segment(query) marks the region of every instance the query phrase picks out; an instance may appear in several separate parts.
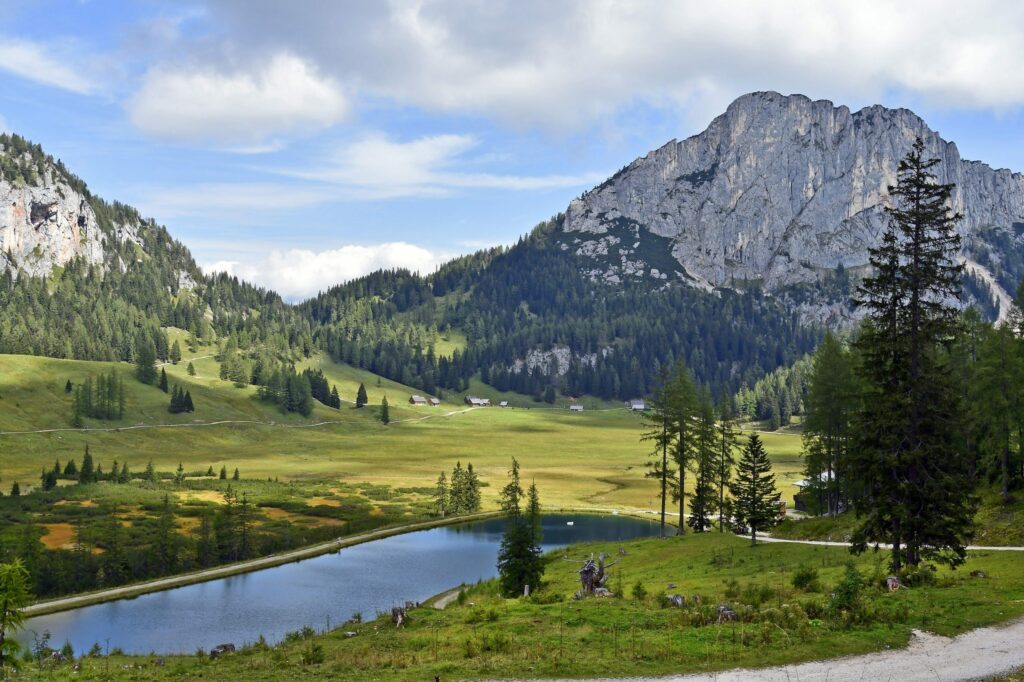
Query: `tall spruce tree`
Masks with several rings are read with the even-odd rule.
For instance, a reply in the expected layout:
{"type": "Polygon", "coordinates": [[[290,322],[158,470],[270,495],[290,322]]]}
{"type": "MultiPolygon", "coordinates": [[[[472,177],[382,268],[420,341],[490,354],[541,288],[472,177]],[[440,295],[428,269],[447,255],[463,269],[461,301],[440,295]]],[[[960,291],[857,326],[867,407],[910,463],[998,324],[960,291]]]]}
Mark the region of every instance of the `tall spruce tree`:
{"type": "Polygon", "coordinates": [[[390,423],[389,404],[386,395],[382,399],[381,406],[380,419],[382,423],[386,425],[390,423]]]}
{"type": "Polygon", "coordinates": [[[355,404],[356,408],[361,408],[365,406],[368,402],[368,398],[364,383],[360,383],[357,393],[355,404]]]}
{"type": "Polygon", "coordinates": [[[752,545],[756,545],[757,532],[766,530],[774,526],[781,518],[780,495],[775,486],[775,479],[767,453],[758,434],[752,433],[736,466],[735,477],[731,486],[735,516],[750,529],[752,545]]]}
{"type": "Polygon", "coordinates": [[[696,391],[692,375],[681,359],[676,365],[665,396],[673,438],[672,458],[677,472],[677,484],[673,490],[675,498],[678,502],[678,513],[679,523],[677,529],[677,535],[685,535],[685,510],[686,472],[691,469],[697,452],[695,419],[696,415],[696,391]]]}
{"type": "Polygon", "coordinates": [[[676,487],[675,472],[670,463],[669,452],[673,445],[674,431],[670,428],[671,418],[667,393],[669,381],[669,374],[663,369],[660,375],[661,379],[659,389],[650,402],[650,410],[641,413],[641,417],[645,425],[645,429],[641,436],[641,442],[653,442],[653,450],[647,464],[648,470],[644,476],[657,480],[659,484],[660,522],[660,537],[666,537],[666,527],[667,501],[669,496],[676,496],[676,487]]]}
{"type": "Polygon", "coordinates": [[[167,393],[169,389],[168,384],[168,380],[165,368],[161,367],[159,380],[158,384],[158,388],[165,393],[167,393]]]}
{"type": "Polygon", "coordinates": [[[719,418],[717,430],[717,468],[715,485],[718,497],[719,532],[725,532],[727,518],[730,514],[730,502],[727,496],[735,461],[734,452],[739,446],[739,434],[730,400],[722,400],[719,410],[719,418]]]}
{"type": "Polygon", "coordinates": [[[447,516],[449,508],[449,492],[446,474],[443,470],[440,474],[435,487],[434,499],[436,512],[439,516],[443,517],[447,516]]]}
{"type": "Polygon", "coordinates": [[[851,496],[860,524],[853,535],[853,551],[860,552],[877,543],[891,543],[890,569],[898,573],[904,565],[916,566],[926,557],[956,566],[963,562],[976,508],[970,462],[961,442],[961,394],[951,382],[948,351],[956,332],[957,308],[963,267],[959,262],[960,237],[954,228],[961,217],[949,208],[953,185],[939,183],[933,170],[941,160],[925,158],[924,143],[919,137],[898,167],[897,184],[888,188],[895,204],[887,209],[890,220],[880,245],[870,250],[871,275],[863,280],[855,303],[867,314],[856,344],[860,354],[860,377],[865,387],[850,454],[851,496]]]}
{"type": "MultiPolygon", "coordinates": [[[[519,463],[513,458],[508,482],[502,491],[500,497],[501,507],[506,519],[506,526],[499,549],[497,565],[499,572],[499,583],[502,594],[507,597],[515,597],[523,594],[526,586],[535,589],[539,586],[542,570],[540,551],[530,509],[524,515],[521,503],[524,495],[520,479],[519,463]]],[[[539,520],[539,501],[535,500],[536,494],[535,489],[530,504],[535,507],[539,520]]]]}
{"type": "Polygon", "coordinates": [[[702,389],[697,405],[697,419],[693,430],[695,453],[693,460],[693,470],[695,482],[690,504],[690,515],[686,523],[696,532],[703,532],[711,528],[717,501],[715,485],[716,478],[718,450],[716,440],[715,415],[713,404],[709,393],[706,389],[702,389]]]}
{"type": "Polygon", "coordinates": [[[157,378],[155,365],[156,359],[156,350],[154,344],[148,335],[140,334],[135,351],[136,375],[137,379],[142,383],[151,385],[155,383],[157,378]]]}

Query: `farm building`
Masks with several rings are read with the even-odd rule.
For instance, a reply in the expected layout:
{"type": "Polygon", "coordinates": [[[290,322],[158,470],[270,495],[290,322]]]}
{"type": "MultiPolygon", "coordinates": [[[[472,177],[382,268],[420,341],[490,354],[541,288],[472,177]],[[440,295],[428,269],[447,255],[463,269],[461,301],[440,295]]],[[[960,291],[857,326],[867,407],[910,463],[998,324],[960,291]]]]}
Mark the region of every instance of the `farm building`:
{"type": "Polygon", "coordinates": [[[436,407],[440,405],[441,403],[440,399],[439,399],[435,397],[431,397],[430,399],[429,397],[429,404],[432,406],[436,407]]]}
{"type": "Polygon", "coordinates": [[[510,407],[509,406],[508,400],[504,400],[499,403],[499,407],[504,408],[510,407]]]}
{"type": "Polygon", "coordinates": [[[573,412],[580,412],[584,411],[584,407],[582,405],[576,404],[572,404],[574,405],[570,405],[569,410],[573,412]]]}
{"type": "Polygon", "coordinates": [[[490,406],[491,404],[490,400],[486,398],[480,398],[472,396],[466,396],[465,401],[466,404],[475,407],[481,407],[490,406]]]}
{"type": "Polygon", "coordinates": [[[635,411],[645,411],[647,408],[646,402],[643,400],[634,399],[627,402],[627,406],[630,410],[635,411]]]}
{"type": "Polygon", "coordinates": [[[409,400],[410,404],[419,406],[420,405],[427,405],[427,400],[422,396],[416,395],[412,395],[409,400]]]}

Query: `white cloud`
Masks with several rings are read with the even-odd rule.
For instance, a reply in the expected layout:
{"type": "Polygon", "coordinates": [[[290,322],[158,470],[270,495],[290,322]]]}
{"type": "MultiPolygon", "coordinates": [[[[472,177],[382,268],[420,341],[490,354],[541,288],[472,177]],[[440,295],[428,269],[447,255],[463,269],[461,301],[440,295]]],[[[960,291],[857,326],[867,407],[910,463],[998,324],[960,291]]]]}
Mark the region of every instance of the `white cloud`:
{"type": "Polygon", "coordinates": [[[337,185],[345,198],[372,199],[414,196],[443,196],[460,189],[492,189],[525,190],[584,186],[600,181],[607,174],[559,175],[527,176],[464,171],[458,168],[474,164],[475,160],[465,155],[479,144],[473,136],[453,134],[423,137],[402,143],[380,134],[363,138],[342,148],[329,163],[311,170],[281,172],[290,175],[337,185]]]}
{"type": "Polygon", "coordinates": [[[136,126],[147,134],[176,141],[211,142],[221,145],[237,145],[244,151],[266,151],[276,148],[275,142],[267,139],[279,134],[315,132],[331,126],[344,119],[349,110],[348,101],[338,85],[330,78],[324,77],[310,63],[291,54],[282,52],[245,70],[221,71],[210,68],[186,68],[156,67],[145,75],[141,89],[128,101],[129,116],[136,126]]]}
{"type": "Polygon", "coordinates": [[[94,90],[94,84],[87,78],[68,65],[71,61],[65,51],[55,49],[51,46],[7,36],[0,36],[0,69],[31,81],[81,94],[88,94],[94,90]]]}
{"type": "Polygon", "coordinates": [[[766,2],[747,0],[714,3],[701,0],[615,2],[611,0],[491,0],[462,0],[373,3],[281,3],[276,0],[211,0],[210,15],[235,47],[257,55],[274,45],[285,45],[317,63],[324,72],[364,93],[435,111],[481,114],[520,126],[578,129],[637,102],[675,109],[712,96],[730,99],[746,91],[771,89],[860,102],[898,92],[953,107],[1018,108],[1024,103],[1024,4],[1011,0],[914,0],[902,3],[876,0],[766,2]]]}
{"type": "Polygon", "coordinates": [[[373,245],[347,245],[339,248],[317,252],[303,249],[273,250],[261,259],[246,262],[232,261],[219,261],[203,267],[206,272],[225,272],[278,292],[287,300],[296,301],[310,297],[332,286],[380,269],[404,268],[425,274],[431,272],[440,264],[450,259],[453,254],[439,252],[405,242],[391,242],[373,245]]]}

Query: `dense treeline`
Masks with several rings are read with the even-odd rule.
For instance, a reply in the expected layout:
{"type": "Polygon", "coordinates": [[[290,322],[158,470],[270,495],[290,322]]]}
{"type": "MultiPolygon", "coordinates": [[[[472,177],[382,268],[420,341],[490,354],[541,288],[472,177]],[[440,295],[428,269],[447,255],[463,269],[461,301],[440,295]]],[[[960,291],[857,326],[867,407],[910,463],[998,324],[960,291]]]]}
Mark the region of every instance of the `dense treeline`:
{"type": "Polygon", "coordinates": [[[753,388],[742,386],[735,396],[735,406],[738,416],[745,419],[764,421],[770,431],[789,424],[793,416],[802,414],[804,399],[807,389],[807,377],[811,363],[809,356],[805,356],[791,365],[777,368],[754,383],[753,388]]]}

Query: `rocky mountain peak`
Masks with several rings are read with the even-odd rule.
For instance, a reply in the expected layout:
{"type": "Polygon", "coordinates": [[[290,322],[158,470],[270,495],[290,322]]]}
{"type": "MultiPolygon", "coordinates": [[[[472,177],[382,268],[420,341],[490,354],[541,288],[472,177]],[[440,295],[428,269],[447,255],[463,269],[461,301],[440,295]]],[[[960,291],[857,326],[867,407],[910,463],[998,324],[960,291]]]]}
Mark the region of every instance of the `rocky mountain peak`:
{"type": "Polygon", "coordinates": [[[826,100],[758,91],[738,98],[701,133],[680,142],[675,140],[637,160],[569,205],[559,241],[562,249],[584,256],[590,276],[613,282],[640,277],[663,283],[676,279],[701,288],[760,286],[770,293],[820,283],[839,271],[856,276],[867,267],[869,248],[877,244],[886,221],[887,186],[895,182],[897,164],[920,135],[929,154],[942,160],[937,169],[940,181],[956,183],[953,208],[963,213],[964,256],[989,300],[1003,300],[1024,274],[1024,176],[961,159],[955,144],[944,139],[911,110],[871,106],[855,112],[826,100]]]}

